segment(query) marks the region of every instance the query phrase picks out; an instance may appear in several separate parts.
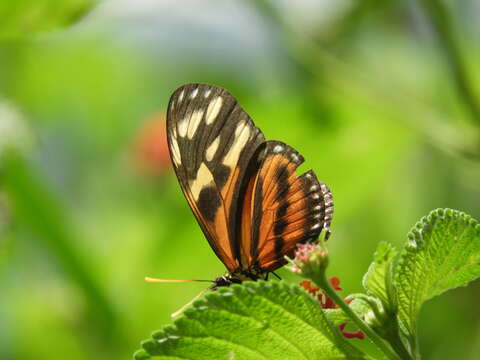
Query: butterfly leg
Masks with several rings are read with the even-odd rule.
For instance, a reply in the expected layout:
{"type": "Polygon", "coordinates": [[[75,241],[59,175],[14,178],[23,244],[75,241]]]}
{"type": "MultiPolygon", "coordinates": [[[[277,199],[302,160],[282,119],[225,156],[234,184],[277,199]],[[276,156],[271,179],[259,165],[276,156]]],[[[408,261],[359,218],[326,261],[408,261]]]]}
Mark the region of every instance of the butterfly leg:
{"type": "Polygon", "coordinates": [[[271,273],[277,278],[280,280],[282,280],[282,278],[274,272],[272,271],[271,273]]]}

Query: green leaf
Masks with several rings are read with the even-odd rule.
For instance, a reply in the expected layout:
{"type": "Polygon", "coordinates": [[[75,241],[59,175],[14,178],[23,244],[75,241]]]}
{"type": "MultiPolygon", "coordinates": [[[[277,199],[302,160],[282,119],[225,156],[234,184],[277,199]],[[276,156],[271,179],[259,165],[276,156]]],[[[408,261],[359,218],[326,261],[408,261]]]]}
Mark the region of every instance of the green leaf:
{"type": "Polygon", "coordinates": [[[396,271],[395,283],[398,291],[399,311],[399,317],[409,336],[416,339],[416,317],[422,305],[425,301],[450,289],[465,285],[480,276],[480,226],[476,220],[461,212],[449,209],[437,209],[419,221],[408,235],[408,241],[401,255],[396,271]]]}
{"type": "Polygon", "coordinates": [[[143,349],[135,353],[135,359],[142,360],[150,358],[159,359],[226,359],[251,360],[278,359],[284,360],[293,359],[364,359],[362,353],[347,341],[336,327],[328,320],[316,299],[297,286],[289,285],[283,282],[250,282],[221,289],[207,294],[204,299],[197,301],[179,318],[175,321],[173,326],[168,326],[153,334],[151,339],[142,343],[143,349]]]}
{"type": "Polygon", "coordinates": [[[0,20],[0,39],[5,38],[9,39],[22,37],[35,34],[38,32],[55,29],[55,28],[72,24],[82,17],[96,4],[96,0],[20,0],[16,1],[0,1],[0,20]]]}
{"type": "Polygon", "coordinates": [[[382,241],[378,246],[374,255],[374,259],[363,279],[363,285],[368,294],[379,298],[386,310],[392,310],[396,309],[396,296],[393,281],[393,270],[394,260],[397,254],[396,249],[390,244],[382,241]]]}

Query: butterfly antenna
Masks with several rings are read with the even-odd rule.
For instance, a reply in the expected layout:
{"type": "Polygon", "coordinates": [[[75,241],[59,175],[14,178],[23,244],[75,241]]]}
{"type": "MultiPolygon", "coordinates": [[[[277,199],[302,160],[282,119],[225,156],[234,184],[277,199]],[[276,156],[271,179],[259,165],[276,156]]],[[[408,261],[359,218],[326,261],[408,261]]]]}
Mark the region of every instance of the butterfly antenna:
{"type": "Polygon", "coordinates": [[[177,317],[184,312],[187,307],[188,307],[199,298],[207,291],[209,290],[208,288],[203,290],[191,300],[180,308],[180,309],[173,313],[171,315],[172,318],[176,318],[177,317]]]}
{"type": "Polygon", "coordinates": [[[193,282],[204,282],[215,283],[215,281],[209,280],[186,280],[166,279],[160,279],[148,277],[145,277],[145,281],[154,283],[174,283],[193,282]]]}

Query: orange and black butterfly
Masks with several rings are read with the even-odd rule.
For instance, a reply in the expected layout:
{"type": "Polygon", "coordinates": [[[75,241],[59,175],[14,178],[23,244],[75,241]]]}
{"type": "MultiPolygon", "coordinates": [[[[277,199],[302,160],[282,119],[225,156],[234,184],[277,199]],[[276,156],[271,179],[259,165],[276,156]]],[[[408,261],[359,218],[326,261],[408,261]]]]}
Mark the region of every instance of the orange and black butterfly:
{"type": "Polygon", "coordinates": [[[324,228],[328,235],[333,212],[332,196],[327,186],[319,180],[311,170],[301,175],[295,175],[296,168],[305,160],[295,149],[280,141],[266,141],[263,134],[229,92],[220,87],[204,84],[186,84],[175,91],[169,101],[167,117],[168,144],[173,165],[183,192],[212,249],[227,268],[228,273],[215,279],[213,288],[249,280],[267,279],[268,274],[286,264],[285,255],[292,257],[296,244],[316,239],[324,228]]]}

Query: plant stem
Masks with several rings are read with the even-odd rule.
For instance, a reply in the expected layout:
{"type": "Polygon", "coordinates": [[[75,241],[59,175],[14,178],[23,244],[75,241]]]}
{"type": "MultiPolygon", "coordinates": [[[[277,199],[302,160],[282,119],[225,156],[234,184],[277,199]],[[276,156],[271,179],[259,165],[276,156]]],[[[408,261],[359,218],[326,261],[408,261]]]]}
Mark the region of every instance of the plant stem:
{"type": "Polygon", "coordinates": [[[408,339],[411,349],[411,353],[414,354],[415,359],[419,359],[421,358],[418,346],[418,336],[416,335],[412,335],[414,336],[409,336],[408,339]]]}
{"type": "Polygon", "coordinates": [[[463,59],[454,29],[453,22],[448,10],[442,0],[421,0],[426,15],[434,28],[441,47],[444,52],[460,94],[473,119],[480,128],[480,103],[475,93],[475,89],[469,79],[467,68],[463,59]]]}
{"type": "Polygon", "coordinates": [[[400,358],[385,341],[354,313],[354,312],[343,300],[336,292],[332,287],[324,274],[313,280],[352,320],[389,359],[395,360],[402,359],[413,359],[410,357],[404,357],[400,358]]]}
{"type": "Polygon", "coordinates": [[[11,150],[3,158],[2,186],[6,193],[16,221],[22,228],[26,229],[32,234],[32,238],[46,249],[62,271],[68,278],[69,283],[73,284],[81,290],[87,306],[90,324],[92,331],[96,329],[106,343],[115,346],[125,340],[125,334],[119,324],[118,313],[107,294],[100,284],[91,266],[93,257],[86,257],[75,245],[80,242],[76,237],[68,214],[56,196],[47,186],[42,178],[20,152],[11,150]]]}
{"type": "Polygon", "coordinates": [[[395,332],[389,337],[390,343],[392,347],[402,359],[417,359],[417,357],[415,356],[410,355],[410,354],[401,338],[400,337],[398,331],[398,325],[396,324],[395,328],[395,332]]]}

